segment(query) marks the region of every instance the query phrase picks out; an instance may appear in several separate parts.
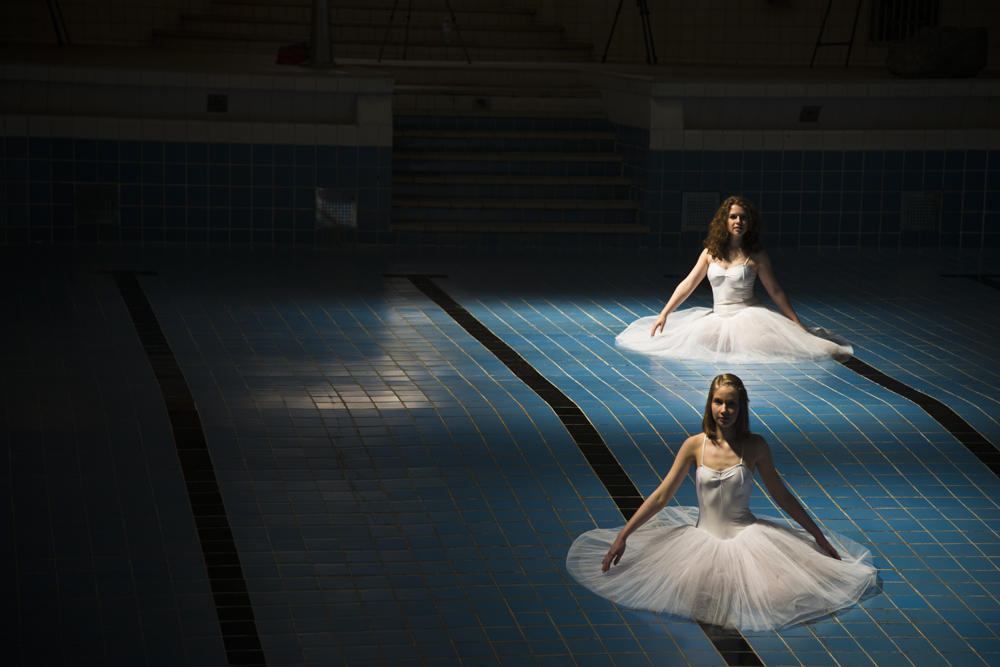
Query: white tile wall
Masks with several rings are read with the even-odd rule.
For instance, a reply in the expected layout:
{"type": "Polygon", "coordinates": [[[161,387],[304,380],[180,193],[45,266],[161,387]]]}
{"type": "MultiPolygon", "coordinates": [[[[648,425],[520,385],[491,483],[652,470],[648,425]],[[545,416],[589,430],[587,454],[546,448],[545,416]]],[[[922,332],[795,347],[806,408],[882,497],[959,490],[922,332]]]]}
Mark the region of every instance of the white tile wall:
{"type": "MultiPolygon", "coordinates": [[[[205,128],[211,141],[235,141],[232,133],[247,134],[243,141],[251,142],[251,123],[260,128],[252,135],[284,136],[286,141],[304,142],[298,135],[272,131],[275,121],[305,124],[312,128],[321,127],[339,142],[366,145],[391,145],[391,79],[356,69],[330,72],[282,71],[281,76],[203,72],[124,70],[82,67],[1,64],[0,112],[10,118],[66,116],[81,118],[81,129],[96,119],[108,129],[101,136],[121,132],[137,139],[147,138],[151,130],[143,128],[141,119],[157,118],[156,136],[163,136],[164,117],[180,123],[172,125],[174,135],[187,127],[205,128]],[[229,110],[225,118],[205,112],[205,96],[209,93],[229,94],[229,110]],[[346,127],[358,121],[370,128],[362,136],[346,127]],[[269,83],[282,90],[267,90],[263,86],[269,83]],[[362,78],[366,92],[358,95],[362,78]]],[[[33,130],[48,137],[48,131],[33,130]]],[[[75,130],[66,136],[80,136],[75,130]]]]}

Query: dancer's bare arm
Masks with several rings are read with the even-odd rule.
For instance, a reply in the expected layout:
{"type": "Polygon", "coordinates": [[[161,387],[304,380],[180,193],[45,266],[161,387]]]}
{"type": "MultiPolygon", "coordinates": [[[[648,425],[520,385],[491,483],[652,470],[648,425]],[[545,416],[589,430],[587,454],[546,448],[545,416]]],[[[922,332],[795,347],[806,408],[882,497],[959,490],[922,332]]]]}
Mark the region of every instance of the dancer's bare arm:
{"type": "Polygon", "coordinates": [[[662,332],[668,315],[683,303],[693,292],[704,278],[712,259],[707,250],[703,250],[695,265],[687,277],[679,283],[672,295],[658,317],[651,332],[650,337],[654,336],[658,331],[662,332]]]}
{"type": "Polygon", "coordinates": [[[696,463],[696,453],[704,436],[699,434],[687,439],[683,444],[669,472],[659,486],[645,501],[622,529],[602,563],[602,572],[607,572],[612,565],[618,564],[625,550],[627,538],[666,505],[677,491],[690,467],[696,463]]]}
{"type": "Polygon", "coordinates": [[[783,314],[802,329],[808,330],[799,320],[788,298],[776,280],[767,251],[762,250],[751,257],[751,264],[774,303],[783,314]]]}
{"type": "Polygon", "coordinates": [[[815,538],[818,546],[826,553],[837,560],[841,560],[840,556],[836,550],[829,542],[816,524],[794,495],[787,489],[775,467],[770,450],[764,438],[754,435],[752,447],[755,453],[755,467],[768,492],[777,505],[804,529],[815,538]]]}

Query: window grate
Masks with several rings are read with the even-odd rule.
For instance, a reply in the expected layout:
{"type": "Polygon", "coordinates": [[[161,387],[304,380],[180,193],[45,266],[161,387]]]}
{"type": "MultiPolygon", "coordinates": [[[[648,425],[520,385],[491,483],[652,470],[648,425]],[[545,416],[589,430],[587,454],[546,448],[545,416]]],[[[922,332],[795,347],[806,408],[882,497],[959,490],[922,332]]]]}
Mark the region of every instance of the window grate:
{"type": "Polygon", "coordinates": [[[357,227],[357,193],[356,189],[338,188],[316,188],[316,229],[340,229],[357,227]]]}
{"type": "Polygon", "coordinates": [[[681,231],[688,231],[707,232],[711,221],[720,205],[720,192],[684,192],[682,196],[682,210],[681,231]]]}
{"type": "Polygon", "coordinates": [[[869,28],[869,41],[886,43],[908,38],[916,34],[922,28],[939,26],[941,0],[872,0],[869,28]]]}
{"type": "Polygon", "coordinates": [[[902,197],[901,231],[938,231],[940,227],[941,192],[932,191],[930,192],[903,192],[902,197]]]}
{"type": "Polygon", "coordinates": [[[74,207],[75,221],[78,226],[105,225],[120,225],[120,211],[119,188],[117,184],[77,183],[74,189],[74,207]]]}

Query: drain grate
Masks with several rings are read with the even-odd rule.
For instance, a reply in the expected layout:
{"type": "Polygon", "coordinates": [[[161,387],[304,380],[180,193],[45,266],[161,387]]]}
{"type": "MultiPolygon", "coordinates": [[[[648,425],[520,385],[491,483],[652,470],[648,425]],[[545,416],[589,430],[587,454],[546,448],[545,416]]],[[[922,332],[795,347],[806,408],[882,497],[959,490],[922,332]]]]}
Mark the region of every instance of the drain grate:
{"type": "Polygon", "coordinates": [[[682,210],[681,231],[688,231],[707,232],[710,223],[720,204],[720,192],[684,192],[682,196],[682,210]]]}
{"type": "Polygon", "coordinates": [[[901,231],[938,231],[940,227],[940,209],[941,193],[934,191],[929,192],[906,192],[902,193],[901,212],[901,231]]]}
{"type": "Polygon", "coordinates": [[[74,189],[74,213],[77,226],[115,226],[120,224],[120,211],[119,188],[117,184],[77,183],[74,189]]]}

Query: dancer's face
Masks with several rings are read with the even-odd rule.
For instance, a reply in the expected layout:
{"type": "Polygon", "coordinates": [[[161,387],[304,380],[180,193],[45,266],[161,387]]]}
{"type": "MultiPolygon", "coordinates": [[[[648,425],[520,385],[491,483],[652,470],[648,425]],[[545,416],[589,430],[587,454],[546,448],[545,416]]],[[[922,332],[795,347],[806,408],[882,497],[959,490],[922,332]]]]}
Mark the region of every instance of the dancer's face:
{"type": "Polygon", "coordinates": [[[722,385],[716,391],[713,397],[712,404],[712,412],[713,418],[719,428],[727,428],[735,425],[740,409],[738,390],[733,387],[726,385],[722,385]]]}
{"type": "Polygon", "coordinates": [[[740,237],[744,235],[748,228],[750,223],[750,216],[740,205],[732,205],[728,216],[727,225],[728,231],[731,237],[740,237]]]}

